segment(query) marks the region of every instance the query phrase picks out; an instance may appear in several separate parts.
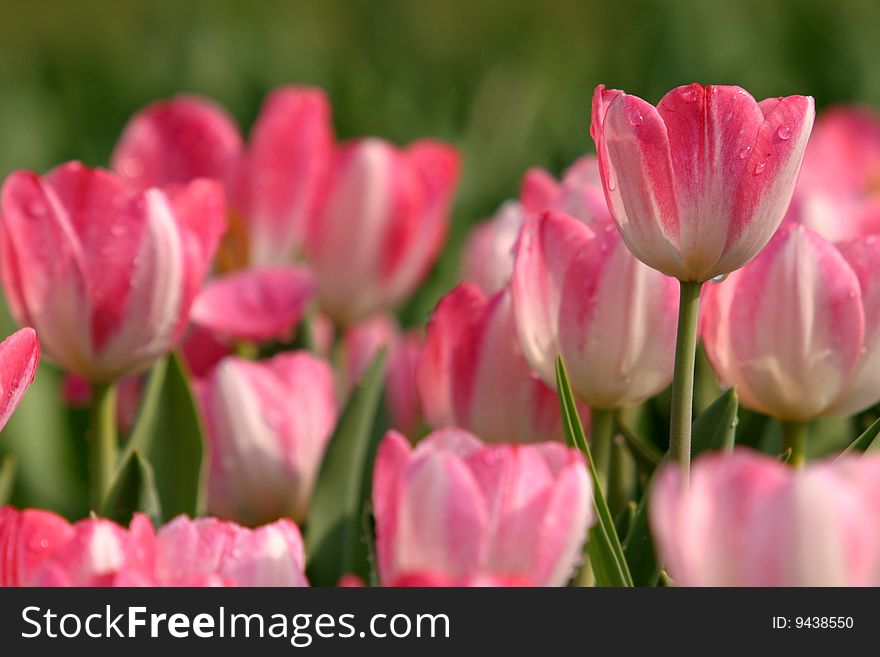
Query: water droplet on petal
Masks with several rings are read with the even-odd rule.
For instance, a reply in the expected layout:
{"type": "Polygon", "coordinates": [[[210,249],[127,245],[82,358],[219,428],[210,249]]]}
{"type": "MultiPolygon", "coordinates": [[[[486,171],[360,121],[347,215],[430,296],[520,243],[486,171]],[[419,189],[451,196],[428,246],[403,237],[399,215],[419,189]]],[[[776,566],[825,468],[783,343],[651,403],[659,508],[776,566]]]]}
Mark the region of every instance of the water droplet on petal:
{"type": "Polygon", "coordinates": [[[627,117],[632,126],[638,126],[642,124],[644,120],[642,113],[636,108],[631,108],[627,113],[627,117]]]}
{"type": "Polygon", "coordinates": [[[754,170],[754,174],[756,175],[760,175],[765,169],[767,164],[766,161],[765,162],[761,162],[756,165],[754,170]]]}
{"type": "Polygon", "coordinates": [[[716,284],[722,282],[727,278],[728,274],[724,273],[716,276],[711,279],[711,282],[716,284]]]}
{"type": "Polygon", "coordinates": [[[791,130],[788,126],[784,125],[780,125],[778,128],[776,133],[778,138],[781,140],[786,141],[791,138],[791,130]]]}
{"type": "Polygon", "coordinates": [[[739,151],[739,158],[741,159],[745,159],[748,157],[751,152],[752,148],[752,146],[746,146],[746,147],[739,151]]]}
{"type": "Polygon", "coordinates": [[[613,170],[609,170],[608,180],[607,182],[609,191],[615,191],[617,184],[616,176],[613,170]]]}
{"type": "Polygon", "coordinates": [[[692,103],[696,101],[697,95],[697,90],[692,86],[684,88],[680,91],[679,95],[682,101],[686,103],[692,103]]]}

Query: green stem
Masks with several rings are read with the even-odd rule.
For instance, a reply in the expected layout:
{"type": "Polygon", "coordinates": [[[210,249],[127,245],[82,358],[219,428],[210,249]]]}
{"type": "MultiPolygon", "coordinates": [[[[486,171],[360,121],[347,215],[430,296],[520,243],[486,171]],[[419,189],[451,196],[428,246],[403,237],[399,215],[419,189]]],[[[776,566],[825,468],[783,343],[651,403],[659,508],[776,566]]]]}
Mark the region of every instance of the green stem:
{"type": "Polygon", "coordinates": [[[117,466],[118,454],[118,443],[116,417],[116,384],[97,384],[92,387],[92,396],[89,433],[90,477],[90,501],[93,510],[97,511],[110,487],[117,466]]]}
{"type": "Polygon", "coordinates": [[[635,471],[633,459],[622,435],[616,434],[613,440],[609,475],[607,500],[612,517],[616,518],[624,510],[631,499],[635,484],[635,471]]]}
{"type": "Polygon", "coordinates": [[[615,410],[592,408],[591,413],[591,442],[590,449],[595,467],[603,492],[607,492],[607,484],[610,472],[611,453],[614,427],[615,410]]]}
{"type": "Polygon", "coordinates": [[[669,451],[671,459],[681,465],[685,482],[689,476],[695,359],[701,283],[680,281],[680,300],[672,392],[669,451]]]}
{"type": "Polygon", "coordinates": [[[805,422],[782,422],[783,442],[783,446],[784,450],[792,450],[788,463],[794,467],[798,468],[803,467],[805,460],[805,453],[809,424],[805,422]]]}

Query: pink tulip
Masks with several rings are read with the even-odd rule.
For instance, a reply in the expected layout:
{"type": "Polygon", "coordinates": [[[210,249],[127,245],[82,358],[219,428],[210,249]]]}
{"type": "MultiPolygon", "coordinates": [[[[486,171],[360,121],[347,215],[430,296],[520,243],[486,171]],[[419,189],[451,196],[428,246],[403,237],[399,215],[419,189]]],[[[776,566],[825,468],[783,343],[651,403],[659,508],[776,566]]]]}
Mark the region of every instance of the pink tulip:
{"type": "Polygon", "coordinates": [[[191,324],[185,335],[181,345],[181,354],[187,365],[189,372],[197,379],[204,378],[223,358],[233,354],[233,345],[227,341],[219,337],[212,331],[195,324],[191,324]]]}
{"type": "Polygon", "coordinates": [[[17,331],[0,342],[0,431],[5,426],[10,417],[21,401],[29,386],[33,382],[40,357],[40,346],[35,332],[28,327],[17,331]]]}
{"type": "Polygon", "coordinates": [[[593,407],[607,409],[636,405],[665,388],[672,380],[678,304],[678,282],[645,266],[629,253],[613,223],[596,221],[592,228],[563,213],[547,213],[526,223],[520,237],[511,289],[517,330],[523,353],[530,365],[548,385],[556,386],[556,355],[563,355],[573,391],[578,398],[593,407]]]}
{"type": "Polygon", "coordinates": [[[314,276],[307,268],[295,266],[276,267],[252,268],[226,275],[207,284],[195,299],[190,316],[191,321],[209,330],[227,340],[238,340],[258,342],[290,339],[316,287],[314,276]]]}
{"type": "Polygon", "coordinates": [[[872,110],[851,106],[839,106],[826,111],[819,116],[806,150],[803,164],[789,215],[834,242],[851,240],[865,235],[880,233],[880,118],[872,110]]]}
{"type": "Polygon", "coordinates": [[[880,525],[876,511],[880,502],[880,456],[844,457],[835,462],[813,463],[798,471],[771,457],[740,449],[730,454],[713,453],[697,460],[693,466],[689,488],[682,486],[680,468],[667,466],[661,471],[651,490],[650,516],[655,542],[672,578],[681,586],[880,586],[880,525]]]}
{"type": "Polygon", "coordinates": [[[287,519],[252,529],[211,518],[193,520],[180,516],[156,532],[146,516],[135,515],[128,530],[107,519],[92,517],[73,524],[50,512],[29,509],[18,511],[10,507],[2,507],[0,515],[0,586],[305,586],[303,541],[296,525],[287,519]]]}
{"type": "Polygon", "coordinates": [[[591,129],[599,157],[600,169],[608,206],[630,251],[647,265],[683,281],[705,281],[740,268],[761,250],[779,226],[791,198],[814,118],[813,98],[800,96],[768,99],[758,103],[743,89],[733,86],[704,86],[693,84],[672,89],[655,107],[641,99],[600,85],[594,94],[591,129]]]}
{"type": "Polygon", "coordinates": [[[348,325],[375,312],[393,309],[410,295],[435,261],[447,232],[450,205],[458,179],[459,161],[455,150],[442,143],[422,140],[402,150],[378,139],[362,139],[340,148],[333,163],[328,192],[316,221],[309,252],[318,277],[320,306],[337,324],[348,325]]]}
{"type": "Polygon", "coordinates": [[[824,415],[850,415],[880,401],[880,285],[875,274],[880,264],[880,243],[875,236],[841,245],[840,250],[804,226],[786,224],[753,262],[720,284],[707,286],[701,329],[709,359],[723,384],[736,387],[743,405],[785,421],[804,422],[824,415]]]}
{"type": "Polygon", "coordinates": [[[522,205],[515,201],[506,201],[491,219],[481,223],[472,230],[465,245],[462,259],[461,280],[476,285],[484,294],[491,295],[506,287],[510,279],[513,268],[513,253],[520,230],[527,215],[522,205]]]}
{"type": "Polygon", "coordinates": [[[407,578],[427,574],[446,582],[513,580],[544,586],[561,586],[568,581],[580,559],[588,528],[594,520],[590,481],[581,454],[558,443],[486,446],[466,431],[449,429],[433,432],[414,449],[399,433],[388,432],[380,445],[374,472],[373,493],[379,573],[383,584],[399,584],[407,578]]]}
{"type": "Polygon", "coordinates": [[[19,323],[35,327],[47,355],[65,369],[96,383],[109,382],[142,370],[176,346],[185,328],[191,304],[209,266],[224,227],[222,191],[216,183],[199,179],[182,188],[152,189],[134,194],[127,191],[119,177],[99,169],[89,169],[78,163],[67,163],[41,177],[29,172],[14,172],[3,185],[0,230],[3,283],[11,310],[19,323]]]}
{"type": "Polygon", "coordinates": [[[426,422],[432,428],[458,426],[473,432],[488,442],[532,442],[563,438],[558,400],[553,391],[532,373],[517,341],[509,291],[502,291],[487,299],[474,285],[462,284],[442,298],[428,323],[426,339],[416,369],[416,382],[426,422]]]}
{"type": "MultiPolygon", "coordinates": [[[[384,347],[388,351],[392,350],[398,338],[400,330],[396,320],[388,314],[378,314],[350,326],[342,336],[338,362],[338,370],[340,397],[345,399],[366,372],[379,350],[384,347]]],[[[389,355],[386,353],[386,370],[389,355]]]]}
{"type": "Polygon", "coordinates": [[[235,256],[245,260],[231,264],[274,265],[289,262],[303,245],[314,218],[315,206],[325,183],[334,141],[328,100],[320,90],[304,87],[289,86],[277,89],[268,96],[250,135],[250,142],[246,150],[235,123],[223,110],[207,100],[189,96],[180,96],[148,106],[133,116],[113,154],[113,168],[138,189],[174,183],[184,184],[198,177],[214,178],[225,184],[233,221],[231,235],[235,256]]]}
{"type": "Polygon", "coordinates": [[[305,518],[311,493],[324,450],[335,424],[337,411],[332,370],[325,362],[304,352],[280,354],[267,361],[257,362],[231,357],[221,361],[201,385],[200,394],[210,445],[208,477],[208,506],[211,513],[250,525],[287,516],[299,521],[305,518]]]}

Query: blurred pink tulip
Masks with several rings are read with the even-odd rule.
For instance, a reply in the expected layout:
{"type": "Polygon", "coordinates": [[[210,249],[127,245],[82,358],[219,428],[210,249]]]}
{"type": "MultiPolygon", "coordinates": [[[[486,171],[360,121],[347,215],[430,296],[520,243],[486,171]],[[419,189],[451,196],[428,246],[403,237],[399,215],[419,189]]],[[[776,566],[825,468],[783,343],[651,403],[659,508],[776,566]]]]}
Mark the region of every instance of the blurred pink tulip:
{"type": "Polygon", "coordinates": [[[319,299],[322,310],[339,325],[348,325],[375,312],[391,310],[410,295],[434,263],[447,233],[450,206],[458,179],[459,157],[453,148],[439,142],[421,140],[401,150],[380,139],[363,139],[348,144],[338,150],[332,167],[328,191],[317,217],[310,242],[309,255],[318,277],[319,299]]]}
{"type": "Polygon", "coordinates": [[[707,354],[723,385],[735,386],[743,405],[782,420],[801,422],[828,415],[850,415],[880,401],[880,286],[876,274],[880,265],[880,242],[875,236],[836,247],[806,227],[787,223],[753,262],[720,284],[707,286],[701,328],[707,354]]]}
{"type": "Polygon", "coordinates": [[[449,429],[434,432],[413,449],[402,435],[390,431],[379,446],[373,480],[373,503],[376,521],[377,557],[381,582],[389,586],[426,573],[447,582],[514,580],[541,586],[561,586],[567,582],[581,558],[588,527],[594,522],[590,479],[580,453],[557,443],[485,446],[473,435],[461,430],[449,429]]]}
{"type": "Polygon", "coordinates": [[[493,294],[507,285],[511,278],[517,241],[523,224],[529,218],[548,210],[564,212],[591,226],[605,221],[610,218],[601,184],[596,157],[584,155],[569,167],[559,183],[544,169],[535,168],[528,171],[522,181],[519,202],[509,201],[502,206],[493,218],[477,226],[471,233],[463,251],[462,281],[476,284],[487,296],[493,294]]]}
{"type": "Polygon", "coordinates": [[[679,280],[701,282],[732,272],[747,263],[761,250],[779,226],[790,201],[814,118],[813,98],[800,96],[768,99],[758,103],[743,89],[733,86],[704,86],[695,83],[671,90],[655,107],[640,98],[598,86],[593,99],[591,133],[596,143],[603,186],[609,208],[630,251],[647,265],[679,280]]]}
{"type": "Polygon", "coordinates": [[[308,268],[295,266],[276,266],[261,268],[252,268],[231,273],[209,282],[195,299],[190,316],[191,321],[207,329],[226,340],[235,340],[259,342],[290,339],[316,287],[314,277],[308,268]]]}
{"type": "Polygon", "coordinates": [[[231,356],[220,362],[202,383],[199,389],[210,447],[208,474],[208,508],[212,514],[251,525],[287,516],[300,521],[306,517],[311,492],[325,448],[335,424],[337,411],[332,370],[327,363],[304,352],[280,354],[267,361],[255,362],[231,356]]]}
{"type": "Polygon", "coordinates": [[[801,222],[833,242],[846,241],[871,234],[880,233],[880,118],[872,110],[855,106],[838,106],[825,111],[819,115],[808,145],[789,214],[790,218],[801,222]]]}
{"type": "Polygon", "coordinates": [[[386,367],[385,402],[391,426],[412,439],[418,438],[423,426],[421,406],[416,385],[416,368],[423,341],[419,332],[415,330],[402,332],[393,318],[384,314],[380,314],[351,326],[343,336],[340,364],[341,397],[346,397],[363,374],[378,351],[383,346],[387,348],[386,367]]]}
{"type": "Polygon", "coordinates": [[[289,86],[277,89],[268,96],[254,125],[246,150],[233,120],[220,108],[207,100],[190,96],[180,96],[148,106],[132,117],[113,153],[113,168],[137,189],[173,183],[184,184],[198,177],[211,177],[224,183],[233,217],[230,239],[240,242],[231,248],[245,261],[232,264],[273,265],[290,262],[303,245],[314,217],[315,206],[325,182],[334,142],[329,103],[321,90],[305,87],[289,86]]]}
{"type": "Polygon", "coordinates": [[[689,488],[682,485],[680,468],[668,466],[661,471],[651,489],[650,517],[656,544],[672,578],[681,586],[880,586],[880,524],[876,513],[880,500],[880,456],[846,456],[834,462],[813,463],[798,471],[771,457],[740,449],[731,454],[716,453],[699,458],[693,465],[689,488]]]}
{"type": "Polygon", "coordinates": [[[523,353],[531,366],[547,384],[555,387],[557,354],[563,356],[575,396],[592,407],[607,409],[636,405],[665,388],[672,380],[678,305],[678,285],[676,281],[651,269],[634,258],[625,247],[613,223],[596,221],[592,228],[565,214],[549,212],[527,222],[520,236],[511,288],[516,327],[523,353]]]}
{"type": "Polygon", "coordinates": [[[3,185],[0,237],[3,282],[10,308],[20,324],[34,326],[47,355],[60,366],[95,383],[109,382],[145,369],[175,346],[185,329],[190,307],[210,264],[225,225],[222,189],[214,182],[198,179],[185,187],[128,192],[120,179],[105,171],[69,162],[41,177],[29,172],[13,172],[3,185]]]}
{"type": "Polygon", "coordinates": [[[35,331],[29,328],[25,328],[17,331],[0,342],[0,431],[5,426],[10,417],[21,401],[25,393],[33,381],[40,358],[40,347],[35,331]]]}
{"type": "Polygon", "coordinates": [[[504,290],[487,299],[474,285],[461,284],[441,299],[428,324],[426,338],[416,369],[416,384],[427,424],[434,429],[455,426],[471,431],[487,442],[534,442],[563,438],[557,395],[531,371],[517,340],[509,291],[504,290]]]}
{"type": "Polygon", "coordinates": [[[107,519],[92,517],[73,524],[50,512],[30,509],[20,511],[2,506],[0,515],[0,586],[305,586],[303,541],[295,523],[284,520],[252,529],[210,518],[192,520],[181,515],[156,532],[146,516],[135,515],[128,530],[107,519]]]}

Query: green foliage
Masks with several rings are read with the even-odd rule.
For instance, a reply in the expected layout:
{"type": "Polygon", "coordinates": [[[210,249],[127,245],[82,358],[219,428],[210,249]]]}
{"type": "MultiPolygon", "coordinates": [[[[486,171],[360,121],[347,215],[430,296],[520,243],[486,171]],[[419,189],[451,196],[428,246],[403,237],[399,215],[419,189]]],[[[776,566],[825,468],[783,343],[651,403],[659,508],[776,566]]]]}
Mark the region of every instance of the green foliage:
{"type": "Polygon", "coordinates": [[[123,463],[103,503],[100,511],[101,515],[112,519],[123,525],[127,525],[135,512],[142,512],[148,515],[157,526],[161,521],[161,505],[155,483],[155,477],[151,466],[141,455],[139,451],[134,450],[123,463]]]}
{"type": "Polygon", "coordinates": [[[734,447],[736,428],[738,421],[738,398],[734,389],[730,388],[724,392],[694,420],[692,432],[692,458],[695,458],[704,451],[730,450],[734,447]]]}

